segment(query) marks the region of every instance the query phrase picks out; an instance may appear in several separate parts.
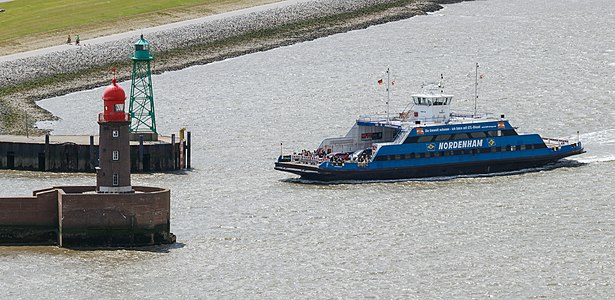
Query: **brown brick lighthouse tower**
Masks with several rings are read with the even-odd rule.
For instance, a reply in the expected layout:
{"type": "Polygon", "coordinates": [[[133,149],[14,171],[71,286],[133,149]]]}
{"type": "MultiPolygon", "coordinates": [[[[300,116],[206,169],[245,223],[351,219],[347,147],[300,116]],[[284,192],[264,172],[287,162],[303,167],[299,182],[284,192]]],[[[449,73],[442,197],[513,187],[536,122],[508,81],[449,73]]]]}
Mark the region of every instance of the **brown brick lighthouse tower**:
{"type": "Polygon", "coordinates": [[[99,131],[99,166],[96,170],[97,183],[96,184],[96,191],[100,193],[130,193],[134,191],[131,185],[130,170],[130,159],[129,128],[131,123],[129,114],[125,112],[125,100],[126,98],[124,90],[116,84],[116,79],[114,78],[111,85],[105,88],[103,93],[104,107],[104,111],[98,115],[99,131]]]}

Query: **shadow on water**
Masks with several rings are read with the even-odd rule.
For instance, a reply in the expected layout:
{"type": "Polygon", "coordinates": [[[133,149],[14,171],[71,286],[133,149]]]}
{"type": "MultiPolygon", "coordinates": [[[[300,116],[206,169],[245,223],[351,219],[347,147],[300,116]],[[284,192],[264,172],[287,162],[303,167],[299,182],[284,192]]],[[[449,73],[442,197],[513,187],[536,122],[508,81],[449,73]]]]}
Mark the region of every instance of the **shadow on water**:
{"type": "Polygon", "coordinates": [[[299,178],[289,178],[279,180],[282,182],[297,184],[318,185],[330,185],[353,184],[391,183],[406,182],[432,182],[449,181],[464,178],[480,178],[502,176],[516,175],[544,171],[550,171],[561,168],[571,168],[580,167],[590,164],[585,162],[581,162],[576,160],[562,159],[562,160],[539,167],[535,168],[529,168],[512,171],[481,174],[473,174],[463,175],[445,176],[418,178],[397,179],[385,180],[349,180],[327,181],[310,180],[299,178]]]}
{"type": "Polygon", "coordinates": [[[84,257],[99,256],[96,252],[111,253],[132,253],[136,254],[140,253],[167,254],[176,249],[184,248],[186,245],[182,243],[176,243],[172,244],[169,244],[153,246],[135,247],[69,247],[47,246],[21,246],[17,245],[9,246],[0,246],[0,258],[5,257],[16,257],[25,254],[31,255],[32,254],[58,255],[64,257],[80,256],[85,255],[84,257]]]}
{"type": "Polygon", "coordinates": [[[186,245],[183,243],[179,243],[175,242],[177,243],[151,246],[133,247],[63,247],[70,250],[81,251],[97,251],[102,250],[107,251],[122,250],[126,250],[139,252],[162,253],[169,253],[174,250],[183,248],[186,245]]]}

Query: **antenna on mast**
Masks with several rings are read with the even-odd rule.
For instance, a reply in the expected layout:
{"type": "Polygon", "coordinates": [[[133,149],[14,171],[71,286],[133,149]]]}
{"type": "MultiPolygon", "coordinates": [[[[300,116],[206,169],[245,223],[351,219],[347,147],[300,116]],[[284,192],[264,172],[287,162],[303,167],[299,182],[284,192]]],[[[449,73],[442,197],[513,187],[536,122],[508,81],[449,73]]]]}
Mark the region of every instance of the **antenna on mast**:
{"type": "Polygon", "coordinates": [[[386,72],[387,74],[387,103],[386,101],[387,107],[387,123],[390,123],[390,111],[389,107],[390,97],[390,74],[389,69],[388,67],[386,72]]]}
{"type": "Polygon", "coordinates": [[[477,102],[478,96],[477,92],[478,84],[478,72],[479,64],[477,63],[476,62],[475,80],[475,89],[474,106],[474,116],[472,117],[476,117],[477,113],[477,102]]]}
{"type": "Polygon", "coordinates": [[[443,75],[441,72],[441,76],[439,84],[440,89],[440,93],[444,93],[443,88],[444,90],[444,82],[443,75]]]}

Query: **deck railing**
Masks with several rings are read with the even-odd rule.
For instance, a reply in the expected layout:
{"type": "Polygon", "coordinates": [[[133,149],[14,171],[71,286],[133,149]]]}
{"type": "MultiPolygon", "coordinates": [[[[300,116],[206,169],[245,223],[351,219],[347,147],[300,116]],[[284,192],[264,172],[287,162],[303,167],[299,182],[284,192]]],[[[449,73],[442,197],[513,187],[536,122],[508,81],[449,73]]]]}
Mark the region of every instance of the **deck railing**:
{"type": "Polygon", "coordinates": [[[453,112],[449,115],[453,118],[457,118],[474,119],[479,120],[488,118],[492,116],[494,114],[490,113],[476,113],[476,114],[468,112],[453,112]]]}
{"type": "Polygon", "coordinates": [[[550,138],[546,138],[542,137],[543,140],[547,146],[561,146],[565,145],[570,144],[570,142],[569,140],[557,139],[550,138]]]}
{"type": "Polygon", "coordinates": [[[318,165],[326,160],[325,158],[316,157],[312,156],[296,155],[292,155],[291,157],[291,161],[293,162],[297,162],[307,164],[314,165],[318,165]]]}

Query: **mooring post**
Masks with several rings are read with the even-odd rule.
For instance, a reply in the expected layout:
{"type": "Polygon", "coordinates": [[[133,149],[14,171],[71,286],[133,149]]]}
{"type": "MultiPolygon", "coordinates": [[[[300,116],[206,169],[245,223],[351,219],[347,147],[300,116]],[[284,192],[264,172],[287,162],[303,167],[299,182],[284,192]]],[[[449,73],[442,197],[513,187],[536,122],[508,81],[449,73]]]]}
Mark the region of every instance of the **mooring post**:
{"type": "Polygon", "coordinates": [[[144,136],[145,135],[141,134],[139,136],[139,154],[137,166],[138,170],[141,172],[143,171],[144,167],[143,163],[144,147],[143,142],[144,144],[144,136]]]}
{"type": "Polygon", "coordinates": [[[45,146],[44,150],[45,156],[45,163],[44,170],[47,171],[49,170],[50,164],[49,162],[50,160],[49,138],[49,134],[46,134],[45,137],[45,146]]]}
{"type": "Polygon", "coordinates": [[[182,160],[181,164],[182,169],[185,169],[186,167],[186,156],[187,152],[186,147],[186,140],[183,140],[182,143],[182,160]]]}
{"type": "Polygon", "coordinates": [[[191,133],[189,130],[187,133],[187,153],[186,157],[187,161],[187,169],[190,169],[191,167],[191,133]]]}
{"type": "Polygon", "coordinates": [[[185,166],[185,140],[184,140],[180,138],[179,143],[179,169],[183,169],[185,166]]]}
{"type": "Polygon", "coordinates": [[[177,161],[175,147],[175,134],[172,134],[171,137],[172,153],[173,169],[176,170],[177,168],[177,161]]]}
{"type": "Polygon", "coordinates": [[[29,133],[28,116],[27,111],[25,111],[25,125],[26,137],[29,138],[29,133]]]}
{"type": "Polygon", "coordinates": [[[95,158],[94,151],[94,136],[90,135],[89,138],[89,160],[88,158],[89,169],[94,169],[95,167],[94,156],[95,158]]]}

